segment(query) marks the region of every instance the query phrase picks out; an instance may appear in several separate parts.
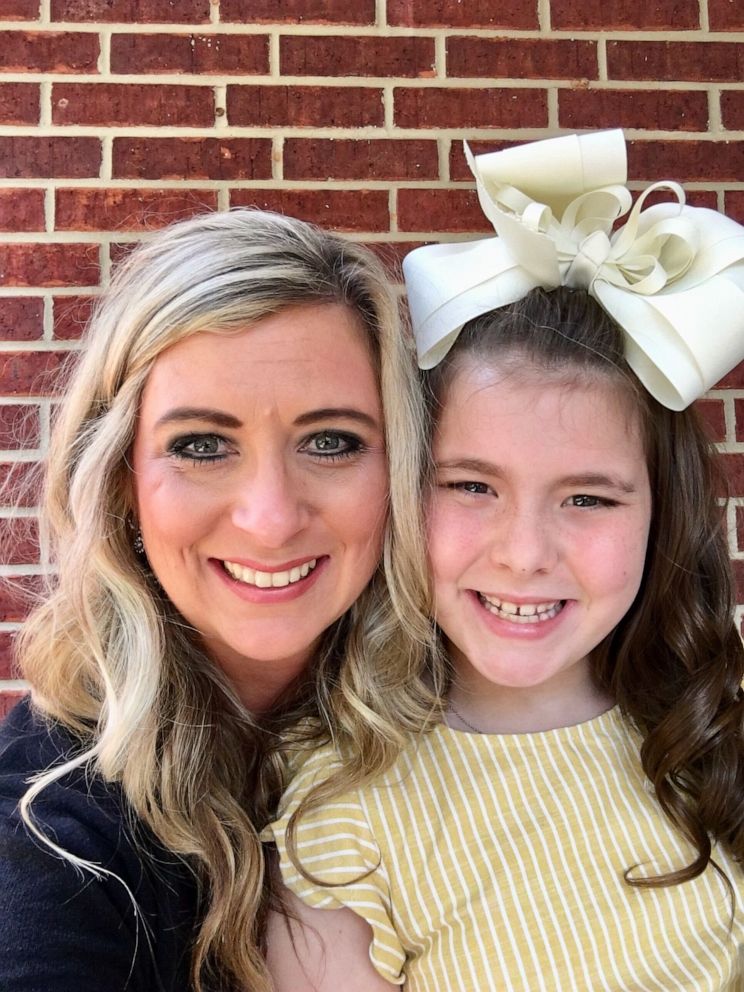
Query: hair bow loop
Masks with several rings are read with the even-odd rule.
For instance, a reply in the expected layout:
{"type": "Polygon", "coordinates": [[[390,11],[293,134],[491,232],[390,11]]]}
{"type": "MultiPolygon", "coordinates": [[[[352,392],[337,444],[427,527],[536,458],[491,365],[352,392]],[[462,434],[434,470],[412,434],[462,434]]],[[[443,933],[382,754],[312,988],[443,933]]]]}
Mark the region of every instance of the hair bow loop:
{"type": "Polygon", "coordinates": [[[513,303],[538,286],[548,290],[563,285],[588,289],[626,333],[626,357],[639,378],[661,403],[680,410],[708,389],[744,357],[744,227],[714,211],[686,206],[683,189],[676,182],[659,182],[645,189],[634,205],[627,187],[625,145],[622,130],[560,137],[475,157],[466,144],[465,153],[476,180],[479,202],[498,236],[465,244],[428,246],[409,253],[403,264],[421,368],[431,368],[445,356],[465,322],[492,309],[513,303]],[[644,207],[649,194],[660,189],[670,190],[676,201],[644,207]],[[618,220],[627,215],[626,224],[613,232],[618,220]]]}

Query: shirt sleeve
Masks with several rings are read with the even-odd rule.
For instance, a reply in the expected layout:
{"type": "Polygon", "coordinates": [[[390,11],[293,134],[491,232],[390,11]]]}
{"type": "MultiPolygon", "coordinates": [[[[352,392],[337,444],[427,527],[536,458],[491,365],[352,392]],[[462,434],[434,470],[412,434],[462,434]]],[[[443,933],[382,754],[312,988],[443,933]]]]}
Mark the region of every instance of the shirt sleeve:
{"type": "Polygon", "coordinates": [[[273,840],[277,847],[282,878],[286,887],[309,906],[321,909],[348,908],[365,920],[372,928],[373,938],[370,947],[370,960],[379,974],[389,982],[402,986],[404,979],[405,952],[395,928],[390,885],[379,847],[371,831],[359,793],[349,792],[300,816],[295,827],[295,859],[290,854],[287,843],[287,830],[290,818],[317,783],[335,770],[339,763],[326,748],[319,750],[303,767],[283,797],[280,816],[264,833],[265,840],[273,840]]]}

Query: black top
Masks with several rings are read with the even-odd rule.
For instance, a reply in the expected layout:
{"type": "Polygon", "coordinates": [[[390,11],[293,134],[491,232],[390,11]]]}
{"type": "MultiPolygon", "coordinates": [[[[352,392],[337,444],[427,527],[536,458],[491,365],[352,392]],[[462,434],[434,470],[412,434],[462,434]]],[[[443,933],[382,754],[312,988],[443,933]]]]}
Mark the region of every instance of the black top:
{"type": "Polygon", "coordinates": [[[97,879],[60,858],[29,834],[16,809],[30,775],[59,763],[80,747],[74,736],[58,725],[45,722],[23,699],[0,727],[0,990],[8,992],[188,992],[191,944],[198,913],[197,887],[186,865],[160,846],[151,833],[130,812],[119,788],[78,770],[43,791],[33,806],[37,821],[59,846],[118,875],[97,879]]]}

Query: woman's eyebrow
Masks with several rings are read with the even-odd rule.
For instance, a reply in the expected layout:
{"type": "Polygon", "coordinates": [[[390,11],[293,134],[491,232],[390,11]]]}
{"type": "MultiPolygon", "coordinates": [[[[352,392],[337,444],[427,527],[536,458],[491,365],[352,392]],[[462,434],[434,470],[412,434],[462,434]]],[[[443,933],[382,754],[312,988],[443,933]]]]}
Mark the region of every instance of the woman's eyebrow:
{"type": "Polygon", "coordinates": [[[216,409],[196,407],[177,407],[166,412],[155,422],[155,428],[171,423],[175,423],[193,420],[207,421],[217,426],[236,429],[242,426],[242,422],[233,415],[216,409]]]}
{"type": "Polygon", "coordinates": [[[294,422],[296,426],[304,426],[311,425],[319,421],[342,419],[355,421],[373,429],[379,429],[380,425],[376,418],[356,408],[338,407],[328,407],[305,412],[297,417],[294,422]]]}

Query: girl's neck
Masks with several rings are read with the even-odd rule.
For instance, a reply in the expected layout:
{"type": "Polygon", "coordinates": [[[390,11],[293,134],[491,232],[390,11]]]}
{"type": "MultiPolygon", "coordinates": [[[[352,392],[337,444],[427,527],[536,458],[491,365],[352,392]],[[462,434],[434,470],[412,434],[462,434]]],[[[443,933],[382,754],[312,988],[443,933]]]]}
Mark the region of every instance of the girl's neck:
{"type": "Polygon", "coordinates": [[[455,674],[449,696],[450,703],[447,722],[453,729],[475,731],[485,734],[521,734],[542,732],[579,724],[598,717],[614,705],[613,698],[594,684],[587,661],[578,663],[546,683],[535,686],[517,687],[495,685],[485,679],[465,660],[454,656],[455,674]]]}

